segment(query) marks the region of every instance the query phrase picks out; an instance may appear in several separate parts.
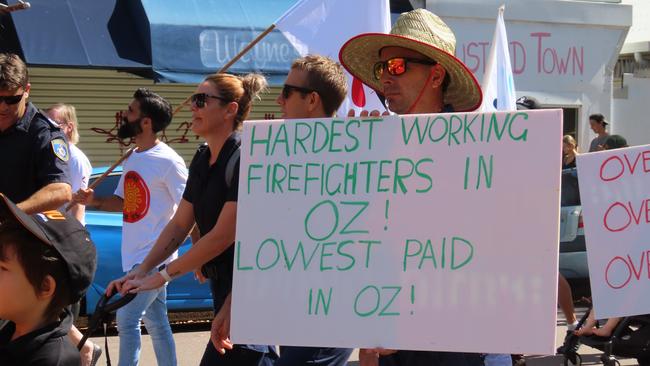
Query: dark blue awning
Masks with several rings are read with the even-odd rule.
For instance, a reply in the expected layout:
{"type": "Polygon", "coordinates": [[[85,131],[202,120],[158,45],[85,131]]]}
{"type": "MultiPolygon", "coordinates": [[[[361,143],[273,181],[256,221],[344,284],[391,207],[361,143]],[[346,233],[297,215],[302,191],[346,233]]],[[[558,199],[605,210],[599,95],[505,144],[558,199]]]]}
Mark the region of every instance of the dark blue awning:
{"type": "MultiPolygon", "coordinates": [[[[180,82],[200,82],[205,76],[218,70],[259,34],[267,28],[298,0],[192,0],[180,1],[140,0],[150,26],[152,65],[154,71],[160,78],[180,82]]],[[[281,83],[288,72],[293,59],[299,56],[294,48],[278,30],[270,33],[246,55],[228,70],[233,73],[262,72],[270,78],[272,83],[281,83]]]]}
{"type": "MultiPolygon", "coordinates": [[[[218,70],[298,0],[180,0],[174,1],[148,0],[30,0],[31,8],[13,13],[3,23],[14,22],[18,51],[29,65],[43,65],[93,67],[124,69],[162,81],[195,83],[202,81],[205,76],[218,70]]],[[[300,55],[278,30],[272,32],[228,71],[235,73],[262,72],[275,84],[281,83],[288,72],[293,59],[300,55]]]]}
{"type": "Polygon", "coordinates": [[[114,38],[109,31],[109,22],[118,22],[127,27],[133,23],[125,19],[117,18],[128,13],[120,12],[114,0],[91,1],[83,0],[30,0],[31,8],[14,12],[11,15],[19,43],[17,52],[21,54],[29,65],[39,65],[126,68],[150,68],[151,61],[146,52],[146,43],[132,37],[114,38]],[[122,49],[122,53],[118,51],[118,47],[122,49]]]}

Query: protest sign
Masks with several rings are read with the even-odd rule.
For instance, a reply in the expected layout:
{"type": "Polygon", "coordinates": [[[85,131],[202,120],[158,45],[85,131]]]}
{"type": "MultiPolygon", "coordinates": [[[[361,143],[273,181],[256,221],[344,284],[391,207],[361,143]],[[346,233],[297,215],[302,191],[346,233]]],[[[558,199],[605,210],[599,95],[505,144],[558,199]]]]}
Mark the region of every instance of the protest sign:
{"type": "Polygon", "coordinates": [[[553,354],[555,341],[560,171],[561,110],[393,116],[371,118],[252,121],[243,125],[233,291],[232,340],[240,343],[343,347],[380,347],[396,349],[553,354]]]}
{"type": "Polygon", "coordinates": [[[650,145],[578,155],[577,165],[590,279],[595,314],[598,319],[613,317],[650,313],[650,299],[647,295],[650,291],[650,245],[648,241],[650,234],[650,208],[649,204],[650,170],[650,145]]]}

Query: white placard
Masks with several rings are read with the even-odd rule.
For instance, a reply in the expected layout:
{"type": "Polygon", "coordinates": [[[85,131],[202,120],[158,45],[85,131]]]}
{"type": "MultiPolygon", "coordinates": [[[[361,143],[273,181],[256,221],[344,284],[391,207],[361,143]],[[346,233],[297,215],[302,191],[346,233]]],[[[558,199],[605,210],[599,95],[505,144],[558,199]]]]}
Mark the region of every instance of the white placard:
{"type": "Polygon", "coordinates": [[[650,145],[578,155],[577,160],[579,184],[592,295],[596,318],[606,318],[650,313],[650,232],[650,145]]]}
{"type": "Polygon", "coordinates": [[[395,116],[347,120],[327,119],[245,122],[243,131],[233,292],[232,340],[239,343],[343,347],[380,347],[396,349],[549,354],[554,352],[555,336],[560,174],[561,110],[395,116]]]}

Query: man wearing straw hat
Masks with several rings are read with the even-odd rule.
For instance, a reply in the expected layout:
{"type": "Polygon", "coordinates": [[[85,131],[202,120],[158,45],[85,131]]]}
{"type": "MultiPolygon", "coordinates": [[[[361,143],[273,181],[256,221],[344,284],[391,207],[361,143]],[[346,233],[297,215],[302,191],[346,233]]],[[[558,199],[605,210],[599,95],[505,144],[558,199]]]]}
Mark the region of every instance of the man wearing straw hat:
{"type": "MultiPolygon", "coordinates": [[[[481,105],[482,93],[478,82],[466,66],[454,56],[455,50],[455,37],[452,31],[439,17],[424,9],[417,9],[401,15],[391,30],[390,34],[376,33],[369,33],[356,36],[346,42],[341,49],[339,56],[342,65],[353,75],[384,96],[390,111],[399,114],[432,113],[473,111],[481,105]]],[[[377,350],[361,350],[360,355],[361,365],[448,365],[458,366],[483,364],[479,355],[461,353],[414,351],[394,351],[375,349],[377,350]]],[[[371,114],[379,114],[375,111],[371,114]]]]}

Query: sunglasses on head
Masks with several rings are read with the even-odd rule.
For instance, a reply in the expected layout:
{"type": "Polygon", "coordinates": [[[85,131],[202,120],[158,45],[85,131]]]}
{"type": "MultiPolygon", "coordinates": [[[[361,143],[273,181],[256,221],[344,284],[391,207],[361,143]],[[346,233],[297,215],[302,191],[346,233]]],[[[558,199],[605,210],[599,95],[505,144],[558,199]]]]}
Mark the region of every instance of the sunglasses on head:
{"type": "Polygon", "coordinates": [[[426,65],[435,65],[438,63],[433,60],[415,59],[399,57],[395,57],[387,60],[375,63],[373,70],[375,79],[380,80],[385,69],[391,75],[397,76],[404,74],[407,70],[407,63],[414,63],[426,65]]]}
{"type": "Polygon", "coordinates": [[[284,84],[281,93],[284,99],[288,99],[291,94],[293,91],[297,91],[303,94],[307,94],[309,93],[316,92],[316,91],[312,89],[295,86],[287,84],[284,84]]]}
{"type": "Polygon", "coordinates": [[[198,94],[193,94],[191,97],[191,104],[198,108],[203,108],[206,104],[207,98],[211,98],[220,100],[227,103],[230,101],[220,96],[211,95],[206,93],[196,93],[198,94]]]}
{"type": "Polygon", "coordinates": [[[5,103],[8,105],[12,105],[16,104],[21,101],[24,95],[25,94],[19,94],[21,95],[9,96],[0,96],[0,103],[4,102],[5,103]]]}

